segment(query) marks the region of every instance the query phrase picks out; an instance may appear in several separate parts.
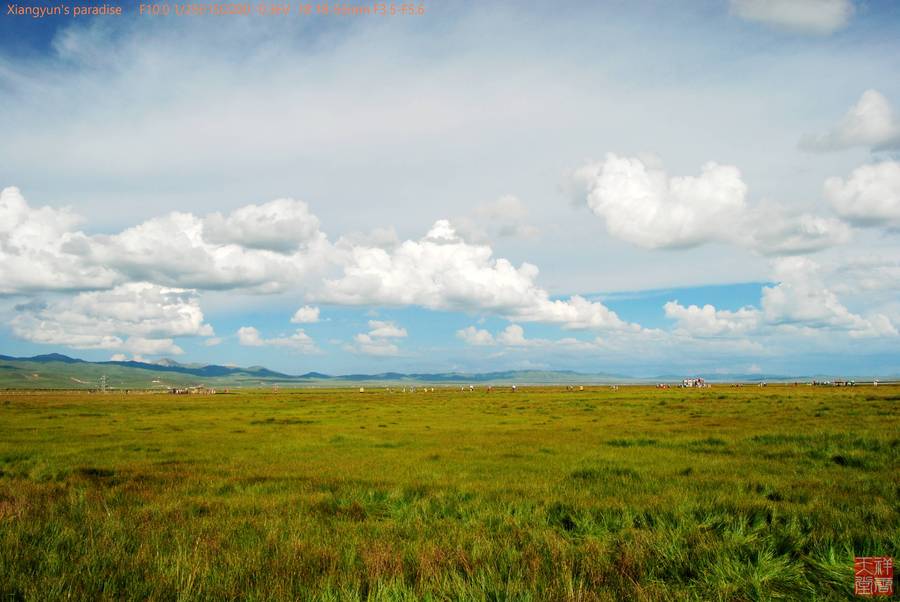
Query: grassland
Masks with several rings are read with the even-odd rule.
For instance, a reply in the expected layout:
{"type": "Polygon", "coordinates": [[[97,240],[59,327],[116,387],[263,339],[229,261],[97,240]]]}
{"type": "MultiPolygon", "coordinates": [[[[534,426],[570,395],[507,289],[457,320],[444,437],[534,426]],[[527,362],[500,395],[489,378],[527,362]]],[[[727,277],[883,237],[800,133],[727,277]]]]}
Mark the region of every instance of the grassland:
{"type": "Polygon", "coordinates": [[[209,599],[390,600],[845,599],[852,597],[853,555],[897,555],[900,548],[900,388],[722,387],[701,390],[531,388],[513,392],[362,393],[346,390],[255,392],[209,396],[0,392],[0,599],[209,599]]]}

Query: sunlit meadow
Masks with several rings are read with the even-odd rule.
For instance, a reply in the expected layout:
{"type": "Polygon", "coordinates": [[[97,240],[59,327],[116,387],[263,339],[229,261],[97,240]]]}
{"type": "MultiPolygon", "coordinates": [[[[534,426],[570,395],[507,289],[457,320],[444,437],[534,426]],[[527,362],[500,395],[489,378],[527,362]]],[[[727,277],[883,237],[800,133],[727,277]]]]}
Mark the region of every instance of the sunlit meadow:
{"type": "Polygon", "coordinates": [[[378,389],[251,391],[206,396],[120,393],[0,393],[0,599],[137,599],[488,600],[845,599],[853,595],[853,555],[897,555],[900,550],[900,387],[733,387],[724,385],[702,390],[593,387],[571,391],[565,387],[463,392],[453,387],[413,393],[378,389]]]}

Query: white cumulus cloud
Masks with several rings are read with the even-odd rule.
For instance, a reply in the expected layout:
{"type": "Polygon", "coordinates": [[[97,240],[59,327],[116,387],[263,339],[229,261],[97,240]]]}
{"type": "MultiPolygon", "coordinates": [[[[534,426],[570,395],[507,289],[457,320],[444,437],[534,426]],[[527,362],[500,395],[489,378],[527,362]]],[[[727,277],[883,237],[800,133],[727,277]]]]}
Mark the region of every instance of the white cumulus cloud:
{"type": "Polygon", "coordinates": [[[268,250],[284,253],[289,253],[306,244],[315,243],[320,237],[318,218],[310,212],[308,206],[305,202],[292,199],[278,199],[259,205],[252,204],[240,208],[225,217],[220,213],[214,213],[206,217],[204,224],[204,238],[212,243],[223,244],[234,244],[247,248],[268,250]]]}
{"type": "Polygon", "coordinates": [[[6,187],[0,193],[0,294],[11,294],[23,292],[61,290],[71,290],[109,287],[120,280],[114,271],[103,265],[88,265],[81,257],[65,252],[66,246],[79,236],[76,228],[83,220],[68,210],[48,207],[34,208],[28,204],[18,188],[6,187]]]}
{"type": "Polygon", "coordinates": [[[407,336],[406,328],[398,327],[395,323],[387,321],[371,320],[368,323],[370,330],[368,334],[374,338],[403,338],[407,336]]]}
{"type": "Polygon", "coordinates": [[[773,277],[776,285],[763,287],[761,294],[760,308],[744,307],[735,311],[721,310],[710,304],[683,306],[676,301],[668,301],[664,306],[665,316],[676,321],[675,334],[696,337],[733,337],[762,336],[778,334],[807,335],[842,332],[853,338],[897,336],[898,332],[891,319],[883,313],[876,311],[863,315],[851,311],[831,288],[821,266],[807,257],[785,257],[773,261],[773,277]]]}
{"type": "Polygon", "coordinates": [[[894,114],[891,104],[886,97],[876,90],[870,89],[864,92],[856,104],[852,106],[839,122],[826,133],[815,135],[806,135],[801,138],[800,147],[806,150],[823,152],[839,150],[856,147],[866,147],[876,150],[900,147],[900,123],[894,114]]]}
{"type": "Polygon", "coordinates": [[[421,240],[408,240],[393,249],[364,246],[353,246],[347,250],[343,263],[343,274],[340,278],[326,280],[324,288],[318,295],[323,301],[352,305],[379,305],[400,306],[417,305],[431,309],[491,313],[518,320],[561,324],[565,328],[632,329],[639,327],[624,322],[601,303],[589,301],[577,295],[567,300],[552,300],[547,292],[535,283],[538,273],[537,266],[525,263],[517,268],[504,258],[494,258],[491,246],[465,242],[447,220],[438,220],[421,240]]]}
{"type": "Polygon", "coordinates": [[[313,339],[301,329],[297,329],[293,334],[265,339],[257,328],[250,326],[243,326],[238,329],[237,334],[239,343],[244,346],[256,347],[271,346],[287,348],[300,353],[309,354],[316,354],[320,352],[313,339]]]}
{"type": "Polygon", "coordinates": [[[819,264],[804,257],[781,258],[775,262],[775,276],[779,282],[774,287],[763,287],[761,303],[766,321],[771,324],[813,329],[829,329],[844,330],[854,337],[895,336],[899,333],[887,316],[879,313],[863,316],[850,311],[828,287],[822,276],[819,264]]]}
{"type": "MultiPolygon", "coordinates": [[[[168,285],[207,289],[253,288],[265,292],[283,290],[296,283],[324,258],[327,242],[323,234],[312,237],[307,246],[288,254],[273,250],[242,246],[237,241],[254,242],[248,232],[234,234],[233,242],[225,242],[219,237],[207,238],[205,220],[191,214],[177,212],[149,220],[115,235],[91,237],[85,241],[86,261],[99,265],[109,266],[130,279],[144,279],[168,285]]],[[[261,236],[253,244],[262,244],[266,236],[261,236]]]]}
{"type": "Polygon", "coordinates": [[[400,349],[392,340],[407,337],[408,333],[405,328],[397,326],[394,322],[374,320],[369,320],[368,325],[370,330],[365,333],[359,333],[354,336],[353,344],[345,347],[345,349],[354,353],[373,356],[394,356],[399,355],[400,349]]]}
{"type": "Polygon", "coordinates": [[[670,249],[689,248],[709,243],[718,242],[742,246],[766,255],[796,254],[813,252],[846,242],[850,236],[850,229],[837,219],[793,212],[776,203],[768,202],[751,206],[747,202],[747,188],[737,167],[708,162],[704,165],[699,176],[670,177],[653,157],[621,157],[609,152],[604,160],[588,163],[574,172],[571,178],[573,188],[585,193],[588,207],[605,221],[607,230],[612,236],[646,249],[670,249]]]}
{"type": "Polygon", "coordinates": [[[265,345],[259,330],[251,326],[243,326],[238,329],[237,333],[240,344],[244,346],[252,346],[257,347],[265,345]]]}
{"type": "Polygon", "coordinates": [[[531,339],[526,339],[523,327],[517,324],[511,324],[497,335],[497,341],[501,344],[509,346],[518,347],[528,346],[538,344],[537,340],[531,339]]]}
{"type": "Polygon", "coordinates": [[[492,334],[488,331],[483,329],[479,329],[474,326],[469,326],[456,332],[457,337],[470,345],[479,346],[487,346],[495,344],[495,340],[492,334]]]}
{"type": "Polygon", "coordinates": [[[764,203],[749,210],[738,232],[735,233],[735,242],[765,255],[773,256],[782,255],[795,255],[811,253],[847,243],[852,237],[852,228],[839,219],[806,213],[789,213],[782,207],[773,203],[764,203]]]}
{"type": "MultiPolygon", "coordinates": [[[[558,339],[530,338],[526,336],[524,328],[518,324],[510,324],[494,336],[488,331],[471,326],[457,331],[456,336],[471,346],[488,346],[499,345],[509,349],[521,351],[528,350],[550,350],[576,352],[597,351],[604,348],[604,342],[598,337],[592,340],[582,340],[571,337],[566,337],[558,339]]],[[[627,331],[614,335],[632,340],[636,337],[642,337],[651,331],[627,331]]]]}
{"type": "Polygon", "coordinates": [[[587,204],[592,211],[605,220],[608,231],[614,236],[645,248],[686,248],[728,237],[728,231],[736,227],[744,210],[747,187],[736,167],[709,162],[703,166],[700,176],[670,177],[660,168],[639,158],[621,157],[609,152],[603,161],[589,164],[576,171],[575,177],[587,190],[587,204]]]}
{"type": "Polygon", "coordinates": [[[745,20],[761,23],[782,29],[821,35],[832,33],[846,26],[855,11],[852,0],[729,0],[732,13],[745,20]]]}
{"type": "Polygon", "coordinates": [[[839,215],[847,220],[860,225],[871,226],[879,225],[894,228],[900,227],[900,161],[884,161],[879,163],[861,166],[855,169],[846,180],[839,177],[828,178],[824,185],[824,195],[839,215]]]}
{"type": "Polygon", "coordinates": [[[309,213],[305,203],[283,199],[260,205],[249,205],[224,216],[215,213],[205,219],[189,213],[177,212],[154,218],[112,235],[87,235],[75,228],[83,220],[65,209],[31,208],[17,188],[9,187],[0,192],[0,292],[9,294],[57,290],[102,289],[128,282],[151,282],[162,286],[195,289],[252,289],[259,292],[276,292],[293,287],[328,264],[331,254],[327,237],[318,230],[318,220],[309,213]]]}
{"type": "Polygon", "coordinates": [[[106,291],[82,292],[71,298],[50,303],[31,303],[20,307],[20,313],[12,321],[12,330],[17,337],[37,343],[62,345],[74,348],[123,350],[138,354],[157,355],[165,353],[179,354],[183,351],[173,342],[173,337],[201,336],[208,337],[214,334],[211,326],[205,323],[195,292],[162,287],[148,283],[127,283],[106,291]]]}
{"type": "Polygon", "coordinates": [[[293,315],[291,319],[291,323],[318,323],[320,316],[320,308],[306,305],[297,310],[293,315]]]}
{"type": "Polygon", "coordinates": [[[695,305],[683,306],[676,301],[668,301],[664,306],[665,316],[676,321],[676,330],[681,333],[697,336],[731,336],[745,334],[756,329],[760,325],[761,313],[758,309],[747,307],[735,311],[717,310],[713,305],[707,304],[702,306],[695,305]]]}

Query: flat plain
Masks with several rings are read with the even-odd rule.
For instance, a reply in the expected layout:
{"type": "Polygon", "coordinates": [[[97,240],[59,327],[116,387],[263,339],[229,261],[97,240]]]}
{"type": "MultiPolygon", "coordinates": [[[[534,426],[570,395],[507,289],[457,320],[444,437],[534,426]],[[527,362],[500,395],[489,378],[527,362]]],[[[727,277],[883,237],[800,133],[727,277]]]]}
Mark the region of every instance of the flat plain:
{"type": "Polygon", "coordinates": [[[461,391],[453,387],[413,393],[377,389],[245,391],[213,395],[0,391],[0,599],[512,600],[694,600],[847,599],[853,596],[853,556],[898,556],[900,544],[900,387],[720,386],[698,390],[639,387],[588,387],[583,391],[554,387],[461,391]]]}

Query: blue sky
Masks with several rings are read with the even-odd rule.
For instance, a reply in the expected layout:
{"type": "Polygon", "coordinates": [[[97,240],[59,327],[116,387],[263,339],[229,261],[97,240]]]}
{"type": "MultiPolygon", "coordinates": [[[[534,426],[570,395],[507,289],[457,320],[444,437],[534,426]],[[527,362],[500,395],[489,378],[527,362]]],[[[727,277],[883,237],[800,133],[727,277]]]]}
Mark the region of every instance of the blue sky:
{"type": "Polygon", "coordinates": [[[421,18],[303,17],[149,18],[125,2],[123,19],[0,17],[0,190],[0,352],[19,356],[56,351],[90,359],[120,357],[266,366],[290,372],[475,371],[546,367],[643,375],[700,371],[890,375],[900,373],[900,80],[900,8],[895,3],[842,0],[713,0],[701,2],[429,3],[421,18]]]}

